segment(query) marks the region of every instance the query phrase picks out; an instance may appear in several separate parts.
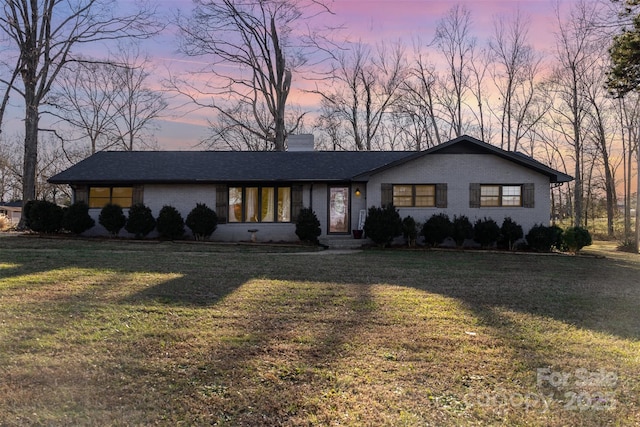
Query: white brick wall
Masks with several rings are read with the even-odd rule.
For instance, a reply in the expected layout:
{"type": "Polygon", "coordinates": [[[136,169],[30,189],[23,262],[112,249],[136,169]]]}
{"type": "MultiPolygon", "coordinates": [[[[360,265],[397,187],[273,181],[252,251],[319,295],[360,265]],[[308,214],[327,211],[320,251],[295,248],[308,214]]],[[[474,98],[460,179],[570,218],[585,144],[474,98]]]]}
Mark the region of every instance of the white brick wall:
{"type": "Polygon", "coordinates": [[[452,220],[454,215],[466,215],[472,223],[478,219],[486,217],[491,218],[501,225],[504,218],[508,216],[522,226],[525,234],[536,223],[550,224],[550,187],[548,177],[493,155],[469,154],[434,154],[424,156],[401,167],[388,170],[373,176],[367,185],[367,207],[380,205],[380,187],[382,183],[401,184],[427,184],[447,183],[447,208],[399,208],[401,217],[413,216],[416,221],[423,222],[435,213],[447,213],[452,220]],[[518,207],[512,208],[469,208],[469,183],[500,184],[512,184],[535,183],[535,208],[518,207]]]}

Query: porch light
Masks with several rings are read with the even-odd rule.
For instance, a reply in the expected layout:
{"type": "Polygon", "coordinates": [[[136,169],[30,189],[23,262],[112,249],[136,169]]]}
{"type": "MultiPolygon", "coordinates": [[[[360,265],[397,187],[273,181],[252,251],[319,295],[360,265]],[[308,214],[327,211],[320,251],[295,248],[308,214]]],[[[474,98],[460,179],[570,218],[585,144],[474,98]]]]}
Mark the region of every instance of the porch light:
{"type": "Polygon", "coordinates": [[[358,186],[355,191],[355,195],[356,197],[360,197],[361,196],[361,192],[358,186]]]}

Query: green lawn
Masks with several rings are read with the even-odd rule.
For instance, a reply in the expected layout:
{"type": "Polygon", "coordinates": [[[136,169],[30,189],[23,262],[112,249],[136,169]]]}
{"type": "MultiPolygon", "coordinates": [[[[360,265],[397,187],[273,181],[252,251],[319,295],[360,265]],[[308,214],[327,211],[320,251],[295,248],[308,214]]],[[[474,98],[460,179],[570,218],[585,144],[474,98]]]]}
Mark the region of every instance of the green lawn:
{"type": "Polygon", "coordinates": [[[611,246],[599,245],[584,252],[600,256],[574,256],[444,251],[372,250],[348,254],[302,253],[299,247],[48,239],[0,234],[0,425],[354,425],[391,426],[446,425],[633,425],[640,422],[640,256],[614,252],[611,246]]]}

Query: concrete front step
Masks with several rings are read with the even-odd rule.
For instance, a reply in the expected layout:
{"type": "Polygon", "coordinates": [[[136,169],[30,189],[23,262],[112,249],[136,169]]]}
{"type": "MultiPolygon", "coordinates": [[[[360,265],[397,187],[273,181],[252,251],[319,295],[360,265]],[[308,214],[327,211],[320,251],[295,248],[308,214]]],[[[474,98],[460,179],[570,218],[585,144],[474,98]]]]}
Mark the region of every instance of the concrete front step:
{"type": "Polygon", "coordinates": [[[351,236],[326,236],[319,239],[320,243],[330,249],[358,249],[367,244],[372,242],[370,240],[365,238],[361,239],[355,239],[351,236]]]}

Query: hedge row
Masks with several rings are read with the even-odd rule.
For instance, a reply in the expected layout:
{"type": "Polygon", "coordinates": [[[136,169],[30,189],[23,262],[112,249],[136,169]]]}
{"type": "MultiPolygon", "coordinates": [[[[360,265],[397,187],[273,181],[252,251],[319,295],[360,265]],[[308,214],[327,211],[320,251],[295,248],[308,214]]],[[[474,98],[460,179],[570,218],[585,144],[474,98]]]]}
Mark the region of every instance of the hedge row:
{"type": "MultiPolygon", "coordinates": [[[[116,204],[108,204],[102,208],[98,221],[112,236],[116,237],[123,228],[137,238],[143,238],[156,229],[161,238],[168,239],[181,239],[185,233],[185,225],[190,228],[195,239],[200,240],[208,239],[217,227],[218,219],[215,212],[204,204],[197,204],[188,215],[185,223],[179,212],[174,207],[166,205],[160,211],[158,217],[154,218],[150,208],[140,203],[130,207],[126,217],[122,208],[116,204]]],[[[40,200],[28,202],[25,206],[24,212],[27,227],[36,232],[45,233],[51,233],[66,231],[79,235],[95,226],[95,221],[89,214],[89,206],[83,202],[76,202],[67,208],[63,208],[51,202],[40,200]]]]}
{"type": "Polygon", "coordinates": [[[426,245],[437,246],[447,239],[452,239],[456,246],[462,246],[471,242],[483,247],[491,247],[495,246],[510,250],[527,248],[539,252],[548,252],[554,249],[565,251],[577,252],[582,248],[591,244],[592,240],[588,230],[580,227],[571,227],[563,231],[559,226],[534,225],[525,236],[521,226],[507,216],[499,226],[492,218],[477,219],[473,224],[465,215],[455,216],[452,221],[447,214],[442,213],[433,215],[421,226],[410,216],[401,219],[397,210],[393,206],[389,205],[384,207],[371,207],[364,225],[366,236],[382,247],[388,245],[397,237],[403,235],[410,246],[414,245],[418,235],[423,236],[426,245]]]}

